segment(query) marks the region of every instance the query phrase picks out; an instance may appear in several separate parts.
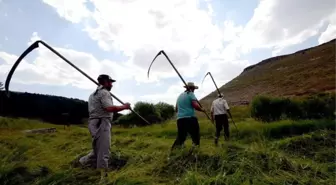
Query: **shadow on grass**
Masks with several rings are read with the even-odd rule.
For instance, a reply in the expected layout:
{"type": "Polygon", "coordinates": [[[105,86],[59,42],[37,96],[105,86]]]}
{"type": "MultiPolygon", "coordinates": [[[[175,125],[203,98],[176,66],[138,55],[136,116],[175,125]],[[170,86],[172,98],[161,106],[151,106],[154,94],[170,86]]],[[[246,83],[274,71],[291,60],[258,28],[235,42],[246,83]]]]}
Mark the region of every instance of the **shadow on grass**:
{"type": "MultiPolygon", "coordinates": [[[[125,166],[126,166],[129,159],[129,157],[119,152],[113,151],[110,156],[109,161],[109,166],[108,164],[109,170],[119,170],[125,166]]],[[[75,168],[90,169],[95,169],[97,164],[95,160],[90,161],[86,166],[81,165],[81,164],[79,161],[80,158],[87,154],[85,154],[78,156],[76,159],[71,162],[71,166],[75,168]]]]}
{"type": "Polygon", "coordinates": [[[28,168],[23,166],[19,166],[3,172],[0,175],[0,180],[1,184],[6,185],[26,185],[36,181],[36,179],[43,177],[46,177],[50,172],[50,170],[46,167],[43,166],[33,171],[32,172],[28,170],[28,168]]]}

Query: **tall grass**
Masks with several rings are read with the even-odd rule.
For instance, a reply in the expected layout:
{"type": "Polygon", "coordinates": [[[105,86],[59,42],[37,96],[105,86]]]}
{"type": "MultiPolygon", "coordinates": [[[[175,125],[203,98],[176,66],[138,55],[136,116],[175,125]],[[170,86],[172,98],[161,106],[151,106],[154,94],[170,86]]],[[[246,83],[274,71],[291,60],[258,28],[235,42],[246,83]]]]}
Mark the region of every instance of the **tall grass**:
{"type": "MultiPolygon", "coordinates": [[[[224,136],[221,142],[223,146],[215,147],[213,143],[214,126],[206,120],[201,119],[201,146],[190,152],[191,144],[190,138],[186,143],[186,148],[170,153],[170,148],[176,136],[176,126],[174,121],[168,121],[163,124],[129,129],[125,128],[112,127],[111,164],[112,168],[108,176],[110,184],[190,184],[194,185],[237,184],[334,184],[335,174],[335,165],[332,159],[335,143],[335,126],[333,121],[323,120],[311,120],[295,121],[285,120],[271,124],[265,124],[247,118],[244,122],[237,122],[238,130],[231,126],[232,137],[230,142],[224,142],[224,136]]],[[[0,130],[0,183],[8,185],[33,184],[37,185],[56,184],[95,184],[99,179],[99,172],[91,169],[81,169],[76,159],[85,154],[91,149],[91,139],[86,128],[74,126],[69,130],[63,130],[63,126],[57,127],[58,131],[52,134],[25,134],[20,130],[56,126],[29,120],[0,118],[1,125],[0,130]]]]}

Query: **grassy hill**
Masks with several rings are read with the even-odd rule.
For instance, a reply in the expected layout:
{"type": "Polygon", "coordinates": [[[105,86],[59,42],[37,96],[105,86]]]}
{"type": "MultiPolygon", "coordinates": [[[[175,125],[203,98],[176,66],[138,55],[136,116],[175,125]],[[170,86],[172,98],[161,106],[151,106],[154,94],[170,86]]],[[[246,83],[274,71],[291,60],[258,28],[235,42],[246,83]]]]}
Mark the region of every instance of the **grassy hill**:
{"type": "MultiPolygon", "coordinates": [[[[307,185],[327,185],[335,183],[335,126],[334,121],[315,120],[305,121],[283,121],[270,124],[264,124],[248,119],[237,123],[240,132],[231,127],[232,140],[225,143],[221,140],[222,146],[214,147],[213,140],[214,128],[207,120],[201,120],[201,147],[193,152],[189,152],[191,144],[189,138],[186,148],[169,156],[169,152],[176,135],[176,127],[175,122],[168,122],[164,124],[130,129],[112,127],[112,168],[108,176],[110,185],[161,185],[165,184],[198,185],[270,185],[282,185],[286,184],[307,185]]],[[[82,169],[76,165],[76,158],[87,153],[91,148],[91,139],[86,127],[74,126],[69,130],[63,130],[62,126],[48,124],[30,120],[4,118],[0,118],[0,182],[4,185],[45,185],[49,184],[58,185],[68,184],[75,185],[96,184],[101,175],[92,169],[82,169]],[[23,129],[56,127],[58,132],[50,134],[24,134],[23,129]]]]}
{"type": "MultiPolygon", "coordinates": [[[[309,95],[318,92],[326,92],[335,91],[335,59],[336,41],[335,39],[318,46],[296,52],[292,54],[274,57],[262,61],[254,65],[248,67],[238,76],[226,84],[220,87],[220,91],[224,93],[225,98],[232,104],[244,104],[244,102],[249,102],[255,95],[260,94],[276,96],[286,96],[290,97],[295,96],[309,95]]],[[[214,91],[201,100],[202,104],[209,105],[217,95],[217,91],[214,91]]]]}

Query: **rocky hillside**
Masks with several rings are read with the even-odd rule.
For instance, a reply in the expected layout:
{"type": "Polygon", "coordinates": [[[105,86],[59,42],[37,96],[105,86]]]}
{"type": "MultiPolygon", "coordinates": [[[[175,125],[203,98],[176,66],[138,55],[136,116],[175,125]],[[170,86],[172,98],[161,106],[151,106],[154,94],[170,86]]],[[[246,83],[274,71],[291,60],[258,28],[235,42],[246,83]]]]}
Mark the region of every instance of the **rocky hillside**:
{"type": "MultiPolygon", "coordinates": [[[[336,38],[326,43],[290,54],[275,57],[264,60],[254,65],[245,68],[241,74],[220,88],[220,90],[231,105],[247,104],[255,95],[259,94],[277,96],[299,96],[312,94],[318,92],[324,92],[335,91],[335,50],[336,38]]],[[[217,94],[215,90],[200,101],[207,106],[216,96],[217,94]]]]}

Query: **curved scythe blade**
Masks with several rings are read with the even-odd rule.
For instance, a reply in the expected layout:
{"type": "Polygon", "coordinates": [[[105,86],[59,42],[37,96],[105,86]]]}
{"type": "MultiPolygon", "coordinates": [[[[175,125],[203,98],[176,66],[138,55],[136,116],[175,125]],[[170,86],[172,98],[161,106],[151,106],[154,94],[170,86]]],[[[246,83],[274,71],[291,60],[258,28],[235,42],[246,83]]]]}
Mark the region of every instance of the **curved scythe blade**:
{"type": "Polygon", "coordinates": [[[163,50],[162,50],[159,52],[158,53],[154,58],[151,63],[148,69],[147,75],[149,79],[149,73],[152,65],[158,56],[162,54],[163,50]]]}
{"type": "Polygon", "coordinates": [[[207,72],[202,81],[202,85],[204,81],[206,77],[206,76],[210,74],[210,72],[207,72]]]}
{"type": "MultiPolygon", "coordinates": [[[[187,84],[183,78],[174,65],[171,61],[166,53],[162,50],[155,56],[155,57],[150,65],[149,69],[148,70],[148,78],[149,76],[149,71],[152,65],[155,60],[159,55],[163,54],[171,65],[177,74],[179,76],[181,80],[184,84],[188,90],[190,90],[187,85],[187,84]]],[[[206,112],[205,110],[204,113],[207,117],[210,121],[211,119],[207,113],[206,112]]],[[[197,102],[200,106],[201,108],[202,106],[198,100],[196,100],[197,102]]]]}
{"type": "Polygon", "coordinates": [[[39,44],[39,41],[35,41],[32,45],[27,48],[20,56],[14,64],[7,76],[5,83],[5,90],[8,97],[9,97],[9,87],[10,81],[12,77],[14,72],[19,64],[23,59],[23,58],[27,56],[30,52],[39,47],[38,42],[39,44]]]}
{"type": "MultiPolygon", "coordinates": [[[[39,47],[38,43],[39,44],[40,43],[43,45],[59,57],[78,71],[85,76],[90,80],[97,85],[99,85],[98,82],[97,82],[80,69],[63,56],[50,46],[46,43],[41,40],[37,40],[39,41],[36,41],[30,46],[24,52],[15,63],[9,73],[6,80],[5,87],[7,94],[8,97],[9,95],[9,84],[12,76],[15,70],[24,57],[30,53],[33,50],[39,47]]],[[[148,124],[151,124],[139,114],[132,109],[129,110],[131,111],[148,124]]],[[[122,104],[125,104],[121,100],[110,92],[110,95],[122,104]]]]}
{"type": "Polygon", "coordinates": [[[202,82],[202,84],[204,80],[207,75],[209,75],[211,78],[215,86],[218,93],[218,94],[222,94],[221,93],[216,83],[215,82],[213,77],[211,73],[209,71],[205,76],[202,82]]]}

